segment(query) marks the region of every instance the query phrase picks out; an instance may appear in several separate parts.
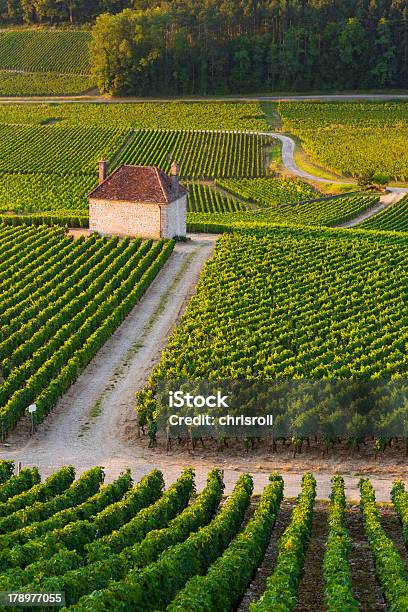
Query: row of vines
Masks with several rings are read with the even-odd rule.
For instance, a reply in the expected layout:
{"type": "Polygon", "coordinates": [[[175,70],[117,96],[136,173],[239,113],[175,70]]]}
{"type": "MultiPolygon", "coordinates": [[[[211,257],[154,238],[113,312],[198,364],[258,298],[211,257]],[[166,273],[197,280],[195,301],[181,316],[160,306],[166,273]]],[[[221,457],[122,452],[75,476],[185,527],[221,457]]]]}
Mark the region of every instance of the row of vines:
{"type": "MultiPolygon", "coordinates": [[[[64,592],[67,610],[136,610],[142,612],[158,610],[231,611],[237,609],[246,593],[250,595],[250,612],[277,609],[289,612],[302,607],[301,584],[307,574],[306,555],[314,537],[313,524],[317,482],[311,473],[303,475],[299,497],[289,503],[292,510],[278,544],[276,556],[268,565],[266,581],[261,577],[261,587],[252,591],[250,584],[258,581],[258,570],[271,540],[283,500],[284,482],[278,474],[272,474],[259,499],[252,498],[253,480],[247,473],[239,476],[232,491],[222,503],[224,487],[222,470],[215,468],[210,471],[203,489],[197,494],[193,469],[187,467],[165,491],[163,474],[156,468],[134,484],[129,469],[109,484],[104,484],[105,475],[101,467],[91,468],[76,479],[72,466],[62,467],[42,482],[37,470],[25,468],[15,475],[11,461],[0,461],[3,482],[0,486],[0,589],[19,591],[22,603],[26,594],[36,592],[64,592]]],[[[335,476],[332,481],[331,503],[325,504],[324,519],[328,527],[324,556],[320,569],[327,611],[358,610],[360,603],[356,594],[360,589],[350,557],[352,540],[345,522],[349,510],[345,500],[345,486],[342,476],[335,476]]],[[[404,610],[408,580],[403,560],[391,539],[385,535],[371,483],[366,479],[360,482],[363,534],[371,548],[376,578],[388,606],[399,612],[404,610]]],[[[407,503],[407,494],[401,481],[393,486],[394,507],[405,529],[403,510],[407,503]]]]}
{"type": "Polygon", "coordinates": [[[18,227],[3,225],[0,229],[0,327],[3,331],[0,346],[0,430],[3,437],[24,414],[29,404],[37,402],[37,417],[41,420],[55,404],[58,398],[71,384],[139,299],[171,253],[174,245],[172,241],[146,242],[92,237],[75,241],[60,229],[42,226],[23,225],[18,227]]]}
{"type": "MultiPolygon", "coordinates": [[[[166,415],[166,407],[158,401],[156,392],[163,381],[265,381],[267,386],[273,381],[292,381],[279,392],[286,402],[280,404],[266,394],[266,400],[257,390],[258,404],[267,415],[271,405],[275,416],[273,436],[292,439],[296,450],[304,438],[317,436],[331,445],[345,437],[356,448],[366,436],[374,436],[380,450],[384,450],[391,438],[401,436],[408,438],[405,423],[407,387],[403,384],[407,373],[405,345],[407,337],[406,267],[408,243],[402,234],[381,235],[347,230],[308,230],[283,228],[261,232],[238,232],[225,235],[218,240],[215,253],[202,274],[197,290],[144,390],[139,393],[137,407],[141,426],[166,415]],[[350,387],[341,384],[343,379],[349,381],[350,387]]],[[[214,435],[225,435],[221,427],[214,435]]],[[[236,409],[242,409],[242,396],[236,409]]]]}

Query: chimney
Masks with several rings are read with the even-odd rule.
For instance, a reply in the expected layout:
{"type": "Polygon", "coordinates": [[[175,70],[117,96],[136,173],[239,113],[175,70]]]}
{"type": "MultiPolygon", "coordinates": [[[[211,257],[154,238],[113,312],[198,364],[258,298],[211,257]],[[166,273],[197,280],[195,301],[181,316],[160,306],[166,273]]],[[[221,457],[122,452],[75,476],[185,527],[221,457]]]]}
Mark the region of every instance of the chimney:
{"type": "Polygon", "coordinates": [[[106,180],[107,176],[107,168],[108,164],[106,160],[105,161],[104,159],[99,161],[99,185],[100,185],[106,180]]]}
{"type": "Polygon", "coordinates": [[[171,175],[172,191],[175,196],[179,196],[179,173],[180,169],[179,165],[175,160],[171,165],[170,173],[171,175]]]}

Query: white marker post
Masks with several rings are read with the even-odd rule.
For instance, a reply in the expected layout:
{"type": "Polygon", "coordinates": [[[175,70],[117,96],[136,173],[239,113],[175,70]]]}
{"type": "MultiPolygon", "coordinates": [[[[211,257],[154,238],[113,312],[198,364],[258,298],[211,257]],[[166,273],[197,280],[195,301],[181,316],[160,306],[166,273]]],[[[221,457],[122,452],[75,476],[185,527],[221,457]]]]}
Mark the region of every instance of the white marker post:
{"type": "Polygon", "coordinates": [[[35,416],[37,408],[36,404],[34,403],[30,405],[29,404],[28,411],[31,417],[31,434],[32,436],[35,432],[35,416]]]}

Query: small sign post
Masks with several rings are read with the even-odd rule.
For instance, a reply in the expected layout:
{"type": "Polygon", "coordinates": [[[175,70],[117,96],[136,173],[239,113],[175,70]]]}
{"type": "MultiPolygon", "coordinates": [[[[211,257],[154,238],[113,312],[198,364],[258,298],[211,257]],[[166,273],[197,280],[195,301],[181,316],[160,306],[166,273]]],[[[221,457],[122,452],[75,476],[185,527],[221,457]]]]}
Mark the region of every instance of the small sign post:
{"type": "Polygon", "coordinates": [[[37,408],[36,404],[34,403],[30,405],[29,404],[28,411],[31,417],[31,435],[34,435],[35,431],[35,427],[36,425],[35,420],[35,416],[37,408]]]}

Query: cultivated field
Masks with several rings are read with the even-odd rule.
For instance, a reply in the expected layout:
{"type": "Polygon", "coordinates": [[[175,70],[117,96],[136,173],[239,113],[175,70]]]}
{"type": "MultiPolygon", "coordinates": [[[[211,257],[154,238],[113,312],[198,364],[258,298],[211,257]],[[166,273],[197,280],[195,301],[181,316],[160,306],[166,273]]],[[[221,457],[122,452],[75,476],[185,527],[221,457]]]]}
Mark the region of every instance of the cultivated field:
{"type": "Polygon", "coordinates": [[[1,374],[0,391],[0,431],[3,438],[24,414],[28,405],[35,401],[37,405],[37,420],[42,421],[61,395],[65,392],[141,297],[171,253],[174,242],[107,239],[94,236],[75,241],[60,229],[24,225],[18,228],[3,226],[0,231],[0,326],[3,331],[0,347],[1,374]]]}
{"type": "Polygon", "coordinates": [[[217,185],[245,200],[256,203],[260,207],[275,207],[281,205],[294,203],[300,201],[312,200],[318,198],[320,194],[308,184],[300,180],[288,179],[283,179],[279,180],[273,179],[258,180],[238,179],[232,179],[230,180],[218,180],[217,185]]]}
{"type": "MultiPolygon", "coordinates": [[[[26,599],[30,593],[65,593],[64,610],[143,612],[353,612],[408,611],[408,495],[404,482],[408,452],[407,386],[408,296],[408,188],[396,187],[408,179],[407,102],[389,102],[211,102],[121,103],[84,97],[82,101],[0,103],[0,546],[0,611],[5,592],[17,593],[12,609],[48,610],[46,598],[36,607],[26,599]],[[90,234],[87,195],[98,183],[98,161],[106,160],[109,174],[122,165],[155,165],[167,173],[174,159],[180,164],[180,179],[188,190],[187,239],[150,241],[90,234]],[[228,386],[228,415],[273,415],[273,422],[260,429],[230,429],[216,420],[211,429],[174,426],[168,419],[168,386],[192,391],[228,386]],[[379,177],[394,182],[394,192],[385,194],[379,177]],[[30,420],[27,409],[35,402],[36,411],[30,420]]],[[[58,96],[93,93],[89,51],[90,31],[40,29],[0,31],[0,97],[58,96]]],[[[151,45],[160,8],[134,29],[124,64],[134,61],[134,45],[151,45]]],[[[129,15],[100,18],[118,21],[111,40],[100,39],[100,52],[113,63],[123,60],[124,42],[109,56],[108,49],[129,15]]],[[[262,49],[260,44],[234,56],[236,76],[245,80],[245,53],[253,65],[262,49]]],[[[184,53],[183,31],[166,33],[166,61],[171,67],[173,51],[184,53]]],[[[153,52],[140,60],[133,85],[149,66],[152,81],[162,60],[153,52]]],[[[21,4],[42,27],[50,6],[21,4]]],[[[223,66],[216,56],[193,77],[198,81],[223,66]]],[[[57,7],[76,23],[80,9],[72,2],[57,7]]],[[[386,19],[378,22],[388,52],[393,52],[386,19]]],[[[344,27],[343,49],[357,26],[352,19],[344,27]]],[[[165,76],[177,83],[188,63],[165,76]]],[[[289,61],[294,46],[285,31],[284,45],[289,61]]],[[[185,405],[177,414],[184,417],[197,414],[185,405]]],[[[277,49],[271,46],[267,54],[272,67],[277,49]]],[[[386,60],[374,69],[385,71],[386,60]]]]}
{"type": "Polygon", "coordinates": [[[408,144],[407,129],[407,106],[406,102],[370,103],[361,102],[353,103],[293,103],[279,103],[279,113],[282,118],[284,130],[292,133],[299,137],[304,148],[314,161],[331,170],[347,176],[356,176],[367,170],[386,173],[396,180],[406,181],[408,177],[408,163],[406,152],[408,144]]]}
{"type": "Polygon", "coordinates": [[[76,94],[91,89],[95,84],[95,80],[89,76],[90,71],[89,44],[91,37],[90,32],[80,31],[11,30],[0,32],[0,96],[37,96],[48,95],[52,96],[76,94]]]}
{"type": "MultiPolygon", "coordinates": [[[[185,178],[213,179],[219,177],[265,176],[268,171],[264,162],[265,148],[272,142],[270,138],[247,133],[245,129],[257,122],[264,128],[264,122],[259,117],[260,109],[258,105],[230,104],[225,122],[243,128],[243,133],[207,131],[214,125],[214,104],[178,104],[169,105],[167,115],[160,110],[156,115],[154,106],[148,111],[145,105],[60,105],[0,106],[0,133],[3,144],[0,156],[0,212],[87,211],[86,196],[97,183],[97,164],[99,159],[106,158],[112,170],[122,164],[155,164],[168,172],[171,159],[178,158],[182,174],[185,178]],[[206,131],[173,130],[180,113],[185,114],[191,126],[195,109],[195,128],[206,131]],[[163,124],[167,129],[138,129],[154,121],[159,126],[163,124]]],[[[241,203],[201,185],[201,194],[207,193],[207,201],[220,202],[206,208],[209,212],[239,210],[246,208],[241,203]]],[[[192,209],[202,211],[204,207],[197,205],[192,209]]]]}
{"type": "Polygon", "coordinates": [[[377,215],[363,222],[359,227],[365,229],[400,231],[404,232],[408,231],[408,196],[405,196],[404,198],[382,211],[377,215]]]}
{"type": "Polygon", "coordinates": [[[44,592],[64,592],[69,610],[134,610],[241,610],[301,609],[306,610],[403,610],[408,594],[407,554],[404,543],[407,518],[408,496],[401,481],[395,482],[392,489],[393,504],[377,507],[371,482],[364,478],[360,483],[360,507],[346,502],[343,478],[333,476],[331,501],[316,501],[316,482],[311,473],[303,476],[301,493],[296,500],[283,498],[283,480],[274,473],[260,497],[252,497],[253,483],[251,476],[244,474],[239,477],[231,494],[223,501],[223,472],[216,468],[210,471],[203,489],[196,494],[193,469],[187,468],[163,493],[164,479],[156,468],[135,485],[128,470],[105,486],[102,467],[91,468],[75,480],[75,470],[70,466],[62,468],[41,482],[38,470],[25,468],[14,477],[12,462],[0,462],[0,585],[3,590],[17,590],[21,593],[44,592]]]}
{"type": "MultiPolygon", "coordinates": [[[[159,408],[152,399],[161,381],[238,380],[246,379],[281,380],[331,380],[404,379],[407,373],[405,346],[407,310],[406,296],[407,240],[404,234],[375,234],[346,230],[310,230],[278,228],[264,232],[242,231],[225,235],[217,241],[215,253],[203,272],[196,293],[171,338],[159,364],[154,370],[149,385],[138,397],[138,410],[141,425],[157,420],[159,408]]],[[[284,411],[281,431],[277,423],[277,435],[290,438],[295,449],[310,435],[318,435],[335,443],[340,430],[357,448],[366,430],[375,431],[368,423],[344,422],[344,415],[332,413],[338,406],[310,398],[296,402],[284,411]]],[[[403,414],[405,392],[402,387],[400,401],[392,405],[396,411],[391,417],[383,404],[378,411],[382,419],[387,415],[393,425],[378,424],[378,437],[406,436],[398,423],[403,414]]],[[[149,434],[155,444],[155,428],[149,427],[149,434]]],[[[308,387],[301,396],[314,395],[314,391],[308,387]]],[[[356,388],[354,401],[359,402],[361,398],[356,388]]],[[[281,414],[274,406],[274,414],[281,414]]]]}
{"type": "Polygon", "coordinates": [[[27,30],[25,31],[1,31],[0,36],[0,69],[19,70],[30,72],[48,72],[68,74],[89,74],[89,59],[88,44],[91,37],[89,32],[69,31],[39,31],[27,30]]]}
{"type": "MultiPolygon", "coordinates": [[[[266,122],[258,103],[177,103],[166,104],[66,105],[62,104],[0,105],[0,132],[4,144],[0,156],[0,208],[5,214],[2,232],[6,238],[4,268],[12,256],[16,275],[3,281],[20,283],[25,292],[21,302],[5,296],[3,329],[11,336],[3,342],[1,396],[3,435],[7,434],[24,412],[28,402],[38,401],[40,419],[76,378],[76,373],[65,378],[64,369],[78,354],[77,342],[88,342],[78,333],[82,304],[64,269],[47,260],[49,239],[74,269],[80,288],[85,282],[91,292],[87,308],[97,303],[89,274],[99,274],[87,249],[107,249],[118,267],[117,251],[161,253],[162,246],[88,239],[73,243],[61,230],[46,228],[52,225],[87,227],[87,194],[97,182],[97,161],[105,156],[111,170],[122,164],[156,164],[168,172],[170,160],[177,157],[183,178],[190,191],[188,222],[190,231],[228,233],[218,241],[215,255],[204,270],[195,296],[139,401],[140,424],[149,424],[149,436],[155,442],[155,403],[148,394],[160,378],[179,378],[183,376],[222,378],[402,379],[406,374],[405,338],[406,300],[406,241],[404,221],[405,198],[369,219],[358,229],[338,230],[334,227],[375,211],[381,194],[360,192],[333,198],[323,199],[315,186],[297,178],[271,174],[268,165],[270,149],[276,147],[276,139],[264,134],[266,122]],[[63,336],[50,331],[48,310],[53,318],[61,298],[69,312],[63,336]],[[21,248],[9,254],[7,236],[19,245],[25,234],[39,243],[32,260],[21,248]],[[51,375],[38,386],[37,380],[47,360],[51,360],[51,375]],[[74,259],[81,252],[87,272],[81,277],[82,264],[74,259]],[[31,294],[43,296],[32,312],[31,294]],[[53,360],[53,351],[63,351],[65,361],[53,360]],[[399,234],[365,229],[398,230],[399,234]],[[52,389],[52,400],[43,400],[52,389]],[[30,285],[26,284],[26,261],[30,285]],[[68,341],[70,354],[64,352],[68,341]]],[[[374,436],[374,449],[384,450],[391,438],[397,447],[406,437],[395,430],[400,420],[393,419],[386,436],[374,436]]],[[[308,438],[298,426],[296,410],[286,415],[286,430],[293,434],[295,453],[308,438]]],[[[356,449],[363,437],[349,432],[356,449]]],[[[150,261],[156,274],[164,258],[150,261]]],[[[162,295],[156,308],[162,308],[168,297],[162,295]]],[[[159,353],[167,338],[156,341],[159,353]]],[[[81,364],[86,364],[96,352],[95,348],[81,364]]],[[[307,418],[313,425],[313,409],[307,418]]],[[[162,247],[169,255],[171,246],[162,247]]]]}
{"type": "MultiPolygon", "coordinates": [[[[226,214],[215,213],[211,214],[190,214],[188,218],[190,227],[194,231],[213,231],[219,234],[231,228],[269,228],[274,225],[327,226],[336,226],[354,218],[361,213],[370,210],[378,201],[378,196],[374,195],[361,194],[339,197],[329,199],[321,198],[297,204],[293,197],[288,196],[291,202],[262,210],[267,206],[266,201],[261,208],[259,206],[260,202],[255,200],[259,210],[252,210],[244,213],[226,214]]],[[[276,186],[269,197],[274,198],[273,192],[279,190],[279,179],[276,186]]],[[[257,184],[251,191],[259,193],[257,184]]],[[[270,180],[273,185],[276,180],[270,180]]]]}
{"type": "Polygon", "coordinates": [[[126,103],[100,104],[61,103],[41,104],[32,103],[28,105],[16,104],[0,104],[0,123],[34,125],[57,120],[69,126],[90,126],[112,128],[166,129],[177,130],[249,130],[266,131],[268,127],[260,105],[256,103],[226,102],[219,103],[191,102],[141,103],[131,104],[126,103]]]}

